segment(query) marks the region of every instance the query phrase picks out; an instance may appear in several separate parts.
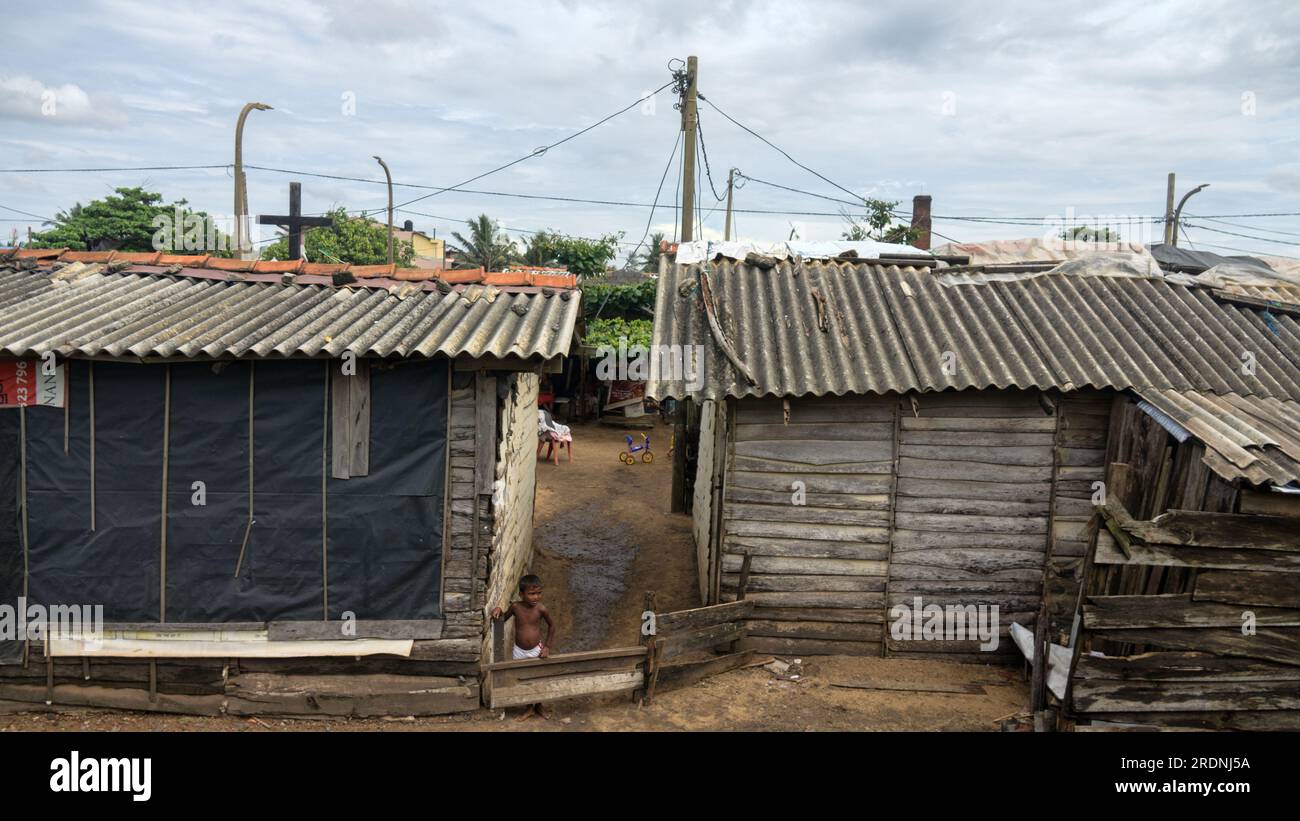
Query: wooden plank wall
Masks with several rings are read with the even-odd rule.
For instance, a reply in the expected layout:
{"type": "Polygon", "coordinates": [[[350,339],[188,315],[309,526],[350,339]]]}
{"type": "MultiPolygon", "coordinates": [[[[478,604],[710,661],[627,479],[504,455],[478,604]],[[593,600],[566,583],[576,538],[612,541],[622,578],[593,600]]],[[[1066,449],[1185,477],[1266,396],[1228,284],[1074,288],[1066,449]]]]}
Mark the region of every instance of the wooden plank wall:
{"type": "Polygon", "coordinates": [[[715,448],[715,435],[718,422],[719,403],[713,400],[706,400],[701,403],[696,477],[693,485],[692,526],[696,549],[700,603],[708,602],[710,589],[710,542],[712,534],[712,494],[715,448]]]}
{"type": "Polygon", "coordinates": [[[788,419],[781,399],[745,399],[735,403],[735,432],[728,440],[722,532],[721,587],[723,601],[734,600],[743,552],[753,556],[747,596],[757,607],[741,647],[776,653],[876,655],[880,653],[889,543],[889,507],[897,400],[883,397],[788,399],[788,419]],[[806,504],[794,505],[792,484],[803,482],[806,504]]]}
{"type": "Polygon", "coordinates": [[[899,454],[895,520],[889,564],[888,603],[912,605],[917,596],[927,605],[998,605],[1001,637],[996,653],[981,653],[977,641],[927,641],[886,639],[888,655],[930,655],[941,653],[986,662],[995,656],[1010,657],[1017,653],[1007,633],[1011,621],[1033,624],[1040,603],[1048,538],[1058,417],[1046,413],[1035,391],[969,391],[958,393],[922,394],[914,399],[904,397],[899,429],[899,454]]]}
{"type": "Polygon", "coordinates": [[[475,481],[477,440],[476,431],[475,373],[455,373],[451,395],[451,423],[449,431],[450,460],[448,485],[450,506],[446,557],[444,568],[444,610],[446,618],[445,636],[464,639],[480,637],[482,627],[482,615],[475,606],[476,586],[480,594],[486,567],[485,556],[480,555],[475,568],[475,524],[474,507],[476,503],[475,481]]]}
{"type": "Polygon", "coordinates": [[[1056,435],[1056,475],[1052,511],[1052,538],[1044,580],[1044,595],[1047,599],[1050,624],[1049,636],[1058,643],[1068,644],[1081,583],[1084,558],[1088,548],[1087,526],[1093,514],[1095,483],[1104,481],[1107,439],[1113,393],[1108,391],[1082,391],[1061,395],[1058,404],[1059,424],[1056,435]]]}
{"type": "Polygon", "coordinates": [[[1128,559],[1104,530],[1099,536],[1094,570],[1145,570],[1144,579],[1174,580],[1188,592],[1091,595],[1083,607],[1083,629],[1070,691],[1074,719],[1099,729],[1125,725],[1234,730],[1300,730],[1300,520],[1296,520],[1296,540],[1289,549],[1259,548],[1249,543],[1249,520],[1265,517],[1226,514],[1241,522],[1242,539],[1233,550],[1166,544],[1130,548],[1135,555],[1128,559]],[[1242,628],[1250,616],[1254,630],[1242,628]],[[1173,578],[1166,572],[1176,570],[1184,574],[1173,578]],[[1100,649],[1106,656],[1090,655],[1100,649]]]}
{"type": "MultiPolygon", "coordinates": [[[[517,590],[518,581],[530,565],[533,554],[533,515],[536,480],[537,405],[539,376],[532,373],[517,373],[501,377],[506,383],[506,395],[501,404],[499,422],[500,432],[495,463],[494,494],[499,501],[495,503],[490,532],[489,573],[485,598],[480,604],[480,610],[506,605],[517,590]]],[[[484,636],[484,659],[493,660],[490,652],[491,634],[484,636]]]]}
{"type": "Polygon", "coordinates": [[[1300,729],[1300,545],[1300,521],[1286,516],[1288,504],[1278,510],[1269,493],[1231,484],[1210,471],[1203,461],[1204,446],[1192,439],[1180,444],[1125,395],[1113,399],[1108,440],[1107,498],[1143,524],[1170,510],[1202,511],[1232,525],[1239,537],[1216,547],[1133,540],[1125,554],[1105,526],[1099,531],[1084,584],[1087,594],[1081,608],[1082,622],[1067,707],[1072,718],[1093,730],[1140,726],[1239,730],[1300,729]],[[1297,520],[1295,545],[1252,544],[1252,536],[1265,524],[1276,531],[1297,520]],[[1243,615],[1249,610],[1257,620],[1254,634],[1243,632],[1243,615]]]}

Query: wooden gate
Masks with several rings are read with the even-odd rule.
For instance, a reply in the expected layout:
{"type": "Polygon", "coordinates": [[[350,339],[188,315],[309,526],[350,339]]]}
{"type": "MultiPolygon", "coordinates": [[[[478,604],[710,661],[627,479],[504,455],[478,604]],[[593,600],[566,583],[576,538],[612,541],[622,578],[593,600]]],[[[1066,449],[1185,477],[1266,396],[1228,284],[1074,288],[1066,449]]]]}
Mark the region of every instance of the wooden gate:
{"type": "MultiPolygon", "coordinates": [[[[754,601],[741,600],[733,602],[655,615],[655,634],[644,637],[645,701],[649,703],[659,688],[685,686],[715,675],[744,666],[753,659],[754,650],[738,650],[738,644],[747,634],[745,620],[753,615],[754,601]],[[729,651],[720,655],[708,654],[723,645],[727,645],[729,651]]],[[[653,594],[648,592],[646,610],[653,613],[653,594]]]]}
{"type": "MultiPolygon", "coordinates": [[[[746,620],[753,615],[754,602],[744,600],[744,586],[742,582],[739,601],[693,609],[660,613],[655,612],[655,593],[646,593],[646,613],[654,613],[652,632],[641,637],[641,643],[620,648],[559,654],[547,658],[493,662],[484,666],[484,689],[488,706],[495,709],[583,696],[624,692],[639,694],[649,703],[658,688],[682,686],[749,664],[755,651],[738,649],[738,644],[746,635],[746,620]],[[728,651],[718,656],[712,652],[725,645],[728,651]]],[[[748,576],[748,555],[742,576],[748,576]]],[[[502,647],[502,634],[494,644],[502,647]]]]}
{"type": "Polygon", "coordinates": [[[640,645],[614,649],[558,654],[547,658],[495,662],[485,666],[485,687],[488,692],[488,704],[493,709],[531,704],[581,696],[637,690],[644,686],[646,650],[640,645]]]}

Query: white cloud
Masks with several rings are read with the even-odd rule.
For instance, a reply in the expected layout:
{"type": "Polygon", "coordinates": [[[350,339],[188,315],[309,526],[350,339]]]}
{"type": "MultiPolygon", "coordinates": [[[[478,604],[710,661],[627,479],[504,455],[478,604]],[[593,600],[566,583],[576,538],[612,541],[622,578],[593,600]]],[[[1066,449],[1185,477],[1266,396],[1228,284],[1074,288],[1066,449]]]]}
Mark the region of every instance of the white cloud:
{"type": "Polygon", "coordinates": [[[100,96],[94,99],[77,84],[48,85],[27,75],[0,76],[0,118],[12,118],[54,125],[84,125],[117,126],[124,122],[123,115],[112,102],[100,96]]]}

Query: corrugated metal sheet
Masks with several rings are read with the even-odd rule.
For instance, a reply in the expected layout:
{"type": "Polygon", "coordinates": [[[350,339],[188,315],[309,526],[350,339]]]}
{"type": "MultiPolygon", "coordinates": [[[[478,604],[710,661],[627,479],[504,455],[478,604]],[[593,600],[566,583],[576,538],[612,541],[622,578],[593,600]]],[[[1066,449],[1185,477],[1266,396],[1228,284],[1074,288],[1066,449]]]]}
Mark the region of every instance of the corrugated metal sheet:
{"type": "Polygon", "coordinates": [[[1230,394],[1224,396],[1188,391],[1150,389],[1138,392],[1146,401],[1171,418],[1206,445],[1205,463],[1216,473],[1230,480],[1240,478],[1257,485],[1268,481],[1279,485],[1300,480],[1300,403],[1273,398],[1247,397],[1230,394]]]}
{"type": "Polygon", "coordinates": [[[698,390],[688,390],[683,374],[668,372],[658,356],[653,357],[648,392],[654,397],[858,394],[976,388],[1161,388],[1300,399],[1300,327],[1295,317],[1216,301],[1208,290],[1151,279],[1045,274],[1019,281],[943,286],[928,269],[860,264],[784,264],[765,270],[724,261],[707,268],[723,329],[758,382],[753,387],[737,376],[713,339],[700,304],[696,267],[670,267],[658,291],[654,340],[657,345],[703,345],[704,379],[698,390]],[[1254,362],[1249,374],[1243,356],[1254,362]]]}
{"type": "Polygon", "coordinates": [[[239,281],[147,273],[108,273],[103,265],[73,263],[52,274],[48,268],[0,271],[0,354],[26,356],[46,353],[140,357],[249,357],[338,356],[347,351],[366,356],[430,357],[436,355],[551,357],[567,353],[581,303],[578,291],[467,285],[445,294],[422,287],[422,283],[395,283],[390,289],[239,281]]]}

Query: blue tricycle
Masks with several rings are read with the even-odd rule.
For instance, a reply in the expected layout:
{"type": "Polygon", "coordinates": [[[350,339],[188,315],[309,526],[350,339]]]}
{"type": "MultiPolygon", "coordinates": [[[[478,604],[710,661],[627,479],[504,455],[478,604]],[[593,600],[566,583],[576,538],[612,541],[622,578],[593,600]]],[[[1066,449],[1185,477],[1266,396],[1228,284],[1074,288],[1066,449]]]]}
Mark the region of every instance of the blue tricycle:
{"type": "Polygon", "coordinates": [[[641,452],[641,461],[646,464],[652,464],[654,457],[650,449],[651,445],[649,435],[642,433],[642,444],[634,444],[634,440],[632,434],[627,434],[626,438],[628,449],[619,454],[619,459],[627,465],[632,465],[635,461],[635,453],[641,452]]]}

